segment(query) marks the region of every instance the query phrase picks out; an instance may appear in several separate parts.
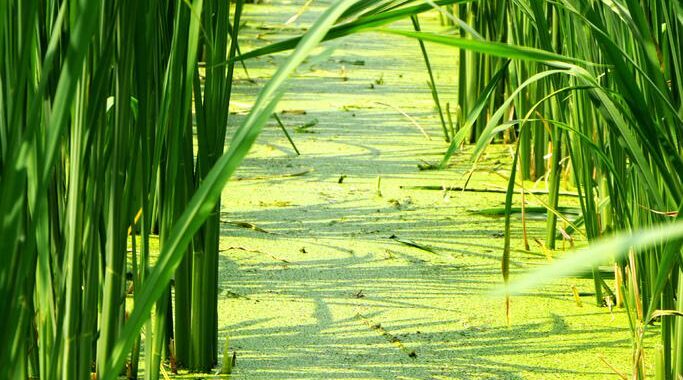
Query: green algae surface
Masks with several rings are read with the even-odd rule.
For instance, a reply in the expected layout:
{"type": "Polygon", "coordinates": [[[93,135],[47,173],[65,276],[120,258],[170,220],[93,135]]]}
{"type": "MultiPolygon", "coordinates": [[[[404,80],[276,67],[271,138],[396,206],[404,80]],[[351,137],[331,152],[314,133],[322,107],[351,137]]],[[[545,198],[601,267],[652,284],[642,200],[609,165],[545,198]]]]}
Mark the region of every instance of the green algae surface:
{"type": "MultiPolygon", "coordinates": [[[[253,151],[223,193],[219,315],[220,339],[229,338],[229,351],[237,354],[232,379],[602,379],[617,377],[611,367],[630,374],[631,341],[625,312],[595,306],[591,280],[575,278],[561,280],[527,295],[513,298],[510,325],[506,321],[504,299],[489,295],[502,284],[501,264],[503,220],[470,212],[503,205],[504,194],[407,189],[416,186],[463,186],[473,166],[467,151],[456,156],[452,167],[441,171],[420,171],[418,165],[438,162],[446,148],[427,82],[428,78],[416,40],[369,32],[326,44],[293,77],[277,111],[302,155],[298,157],[274,120],[263,133],[253,151]],[[571,291],[574,285],[583,296],[578,304],[571,291]]],[[[246,51],[302,31],[326,5],[317,1],[291,26],[284,23],[301,8],[303,1],[247,5],[241,50],[246,51]]],[[[246,61],[249,77],[239,67],[230,124],[237,125],[257,92],[282,59],[283,54],[246,61]]],[[[472,175],[468,187],[505,189],[505,180],[495,172],[505,173],[511,148],[493,145],[472,175]]],[[[455,104],[456,50],[427,45],[442,101],[455,104]]],[[[521,242],[521,226],[518,220],[513,227],[512,275],[548,262],[538,246],[524,252],[521,242]]],[[[530,238],[543,238],[543,221],[530,221],[527,230],[530,238]]],[[[424,30],[440,28],[436,13],[421,17],[424,30]]],[[[563,199],[565,206],[575,206],[575,199],[563,199]]]]}

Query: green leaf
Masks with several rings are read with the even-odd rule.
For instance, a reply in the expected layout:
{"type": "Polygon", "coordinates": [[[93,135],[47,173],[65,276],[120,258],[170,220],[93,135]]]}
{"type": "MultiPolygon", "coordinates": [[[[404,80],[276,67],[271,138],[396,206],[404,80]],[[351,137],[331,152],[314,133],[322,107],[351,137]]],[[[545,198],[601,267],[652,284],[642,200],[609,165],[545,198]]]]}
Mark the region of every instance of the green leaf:
{"type": "MultiPolygon", "coordinates": [[[[590,271],[592,267],[625,257],[632,250],[638,253],[661,245],[668,241],[675,242],[680,251],[680,242],[683,238],[683,219],[672,223],[662,224],[630,233],[626,232],[600,241],[592,244],[588,247],[577,251],[568,253],[562,258],[555,261],[551,264],[525,274],[519,279],[510,283],[508,288],[509,294],[520,294],[537,288],[560,278],[583,273],[590,271]]],[[[501,289],[495,293],[505,294],[505,289],[501,289]]]]}
{"type": "Polygon", "coordinates": [[[575,64],[597,66],[596,64],[580,59],[562,55],[535,48],[504,43],[499,42],[471,39],[454,36],[438,34],[427,32],[415,32],[387,29],[378,29],[383,32],[412,38],[467,50],[502,58],[516,59],[539,62],[554,66],[567,67],[566,64],[575,64]]]}
{"type": "MultiPolygon", "coordinates": [[[[406,19],[414,15],[432,10],[433,6],[429,4],[418,5],[391,10],[379,13],[371,13],[366,16],[362,16],[355,20],[339,25],[333,27],[327,32],[322,41],[327,41],[383,26],[401,20],[406,19]]],[[[292,49],[298,44],[302,37],[295,37],[256,49],[241,55],[235,59],[240,60],[244,60],[285,51],[292,49]]],[[[439,6],[471,2],[473,0],[439,0],[433,2],[439,6]]],[[[358,4],[363,4],[365,1],[359,1],[358,4]]]]}

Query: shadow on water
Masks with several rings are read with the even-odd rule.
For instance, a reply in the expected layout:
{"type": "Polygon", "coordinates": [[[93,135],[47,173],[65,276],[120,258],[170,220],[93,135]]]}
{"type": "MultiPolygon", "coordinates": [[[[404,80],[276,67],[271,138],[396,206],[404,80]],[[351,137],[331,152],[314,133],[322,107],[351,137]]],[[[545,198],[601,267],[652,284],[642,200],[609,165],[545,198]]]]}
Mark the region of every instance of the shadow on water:
{"type": "MultiPolygon", "coordinates": [[[[319,378],[436,378],[431,376],[443,375],[449,378],[492,378],[521,379],[520,372],[532,372],[539,375],[563,374],[568,376],[595,375],[610,376],[610,372],[580,371],[528,362],[528,358],[552,355],[575,354],[608,345],[615,346],[628,344],[621,328],[603,327],[592,329],[575,329],[564,319],[585,317],[581,315],[565,317],[552,313],[546,318],[526,323],[516,323],[510,327],[484,325],[460,313],[465,305],[431,306],[429,300],[471,295],[490,282],[492,269],[488,266],[469,268],[463,274],[448,266],[429,266],[430,276],[426,276],[422,265],[374,268],[360,265],[377,258],[370,254],[345,259],[327,260],[313,260],[287,265],[258,266],[258,273],[252,272],[253,277],[233,273],[235,277],[223,282],[223,286],[238,290],[251,303],[268,303],[271,293],[279,300],[272,304],[274,317],[248,319],[244,322],[222,326],[221,332],[230,336],[232,349],[238,352],[238,360],[249,364],[248,378],[319,378]],[[298,303],[309,303],[311,320],[296,322],[298,303]],[[409,310],[411,317],[393,318],[384,326],[387,310],[409,310]],[[340,318],[338,313],[330,310],[351,307],[361,311],[340,318]],[[357,298],[359,283],[366,283],[371,278],[371,287],[363,289],[365,296],[357,298]],[[420,313],[441,312],[445,319],[437,321],[420,313]],[[382,326],[389,336],[382,336],[375,331],[374,324],[382,326]],[[288,324],[271,326],[272,319],[290,320],[288,324]],[[594,340],[596,334],[605,334],[613,338],[594,340]],[[415,359],[407,354],[415,350],[415,359]],[[396,346],[398,341],[405,349],[396,346]]],[[[242,267],[247,272],[256,268],[242,267]]]]}
{"type": "MultiPolygon", "coordinates": [[[[280,115],[302,153],[298,158],[274,122],[270,123],[224,193],[220,270],[221,304],[220,331],[237,355],[236,379],[331,379],[335,378],[430,379],[524,379],[530,374],[537,378],[607,378],[614,374],[595,357],[596,350],[606,347],[628,352],[628,334],[625,329],[604,323],[606,313],[594,307],[576,308],[565,286],[552,286],[516,299],[540,310],[522,310],[510,327],[501,322],[503,300],[486,295],[501,284],[500,263],[503,222],[468,212],[472,209],[500,206],[504,196],[472,193],[404,190],[401,186],[424,185],[463,185],[473,164],[467,153],[456,156],[455,165],[443,171],[420,171],[417,165],[438,162],[446,149],[432,105],[416,43],[368,34],[338,44],[337,53],[326,61],[299,70],[279,110],[299,111],[280,115]],[[402,111],[410,115],[432,137],[429,141],[402,111]],[[296,127],[317,120],[305,133],[295,133],[296,127]],[[381,176],[383,197],[377,196],[376,178],[381,176]],[[432,253],[400,242],[414,242],[429,248],[432,253]],[[397,42],[390,57],[386,54],[388,41],[397,42]],[[363,67],[342,63],[363,59],[363,67]]],[[[257,25],[282,24],[303,2],[296,1],[275,11],[273,6],[250,6],[243,50],[275,41],[272,30],[257,25]]],[[[487,153],[469,184],[476,187],[504,187],[504,181],[486,171],[499,170],[510,160],[507,149],[498,146],[487,153]]],[[[248,61],[257,83],[236,87],[236,99],[251,99],[283,56],[248,61]]],[[[513,250],[513,270],[522,270],[545,262],[545,258],[513,250]]],[[[534,221],[526,227],[530,236],[543,236],[543,222],[534,221]]],[[[310,23],[322,8],[316,1],[311,14],[303,14],[301,22],[310,23]]],[[[456,56],[443,53],[433,59],[436,66],[447,63],[456,56]]],[[[446,100],[456,91],[448,82],[440,86],[446,100]]],[[[244,114],[231,114],[231,128],[242,121],[244,114]]],[[[514,224],[513,233],[520,236],[520,224],[514,224]]],[[[283,35],[293,35],[296,31],[289,27],[283,35]]]]}

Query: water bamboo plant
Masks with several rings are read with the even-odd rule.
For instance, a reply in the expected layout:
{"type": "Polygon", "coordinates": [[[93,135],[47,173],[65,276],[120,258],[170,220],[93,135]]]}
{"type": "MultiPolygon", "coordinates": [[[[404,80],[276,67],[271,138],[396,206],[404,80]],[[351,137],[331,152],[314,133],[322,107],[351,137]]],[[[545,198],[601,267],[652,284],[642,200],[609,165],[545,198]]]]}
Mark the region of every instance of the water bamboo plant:
{"type": "Polygon", "coordinates": [[[216,307],[219,197],[226,181],[244,157],[278,101],[284,81],[319,42],[337,19],[357,1],[343,0],[330,7],[311,28],[263,90],[246,121],[234,133],[227,153],[223,152],[242,4],[242,0],[149,1],[115,0],[100,2],[80,0],[12,0],[0,3],[0,185],[1,237],[0,293],[7,302],[0,319],[0,334],[6,343],[0,350],[0,377],[9,379],[116,378],[123,372],[130,378],[138,377],[138,363],[144,351],[146,378],[157,379],[162,358],[193,370],[209,370],[216,362],[218,352],[216,307]],[[159,233],[158,256],[153,243],[152,234],[159,233]],[[169,284],[176,277],[175,291],[169,284]]]}
{"type": "MultiPolygon", "coordinates": [[[[515,149],[506,200],[506,234],[502,257],[503,278],[508,282],[512,232],[510,216],[518,185],[529,179],[544,182],[548,190],[545,247],[553,249],[558,239],[569,239],[578,228],[592,243],[619,232],[654,231],[596,248],[614,247],[615,284],[606,283],[597,268],[606,255],[587,250],[596,259],[583,261],[593,269],[596,303],[623,305],[629,316],[634,345],[633,377],[645,378],[644,331],[656,328],[660,331],[655,377],[662,379],[683,377],[683,288],[679,218],[683,209],[683,63],[682,53],[683,5],[670,0],[496,0],[344,0],[335,2],[305,34],[238,55],[238,42],[243,0],[139,1],[129,0],[8,0],[0,3],[0,278],[0,298],[7,301],[0,318],[0,378],[117,378],[126,367],[128,377],[137,378],[139,360],[145,359],[145,378],[156,379],[163,358],[186,368],[206,371],[216,363],[218,353],[216,303],[220,193],[273,111],[286,78],[318,42],[376,29],[421,40],[420,49],[427,60],[425,42],[442,45],[458,56],[458,128],[448,129],[442,114],[441,125],[449,145],[441,167],[445,167],[466,142],[473,142],[475,162],[490,142],[512,142],[515,149]],[[248,117],[224,146],[234,66],[240,60],[295,49],[260,94],[248,117]],[[569,229],[563,226],[561,187],[565,186],[577,194],[582,213],[569,229]],[[436,33],[422,30],[416,15],[436,9],[454,28],[436,33]],[[408,28],[379,29],[404,19],[408,28]],[[159,233],[158,255],[151,236],[159,233]]],[[[433,78],[431,85],[437,110],[444,111],[433,78]]]]}
{"type": "MultiPolygon", "coordinates": [[[[460,49],[459,80],[460,107],[479,121],[467,123],[475,143],[475,162],[487,144],[513,134],[516,147],[508,189],[505,246],[503,254],[503,276],[508,281],[510,252],[510,211],[518,179],[545,179],[549,191],[546,247],[554,248],[557,237],[570,238],[557,222],[562,181],[578,193],[582,214],[580,221],[586,237],[593,242],[619,231],[636,231],[674,222],[683,210],[681,194],[683,154],[681,135],[683,125],[681,31],[683,27],[682,8],[675,2],[651,0],[597,1],[565,1],[517,0],[504,2],[475,2],[460,6],[453,12],[478,33],[461,28],[456,34],[416,32],[392,32],[460,49]],[[488,63],[481,63],[493,57],[512,58],[512,63],[505,69],[507,79],[486,76],[488,63]],[[499,5],[498,18],[486,13],[499,5]],[[506,34],[491,33],[503,24],[506,34]],[[487,104],[480,109],[471,104],[487,104]]],[[[630,316],[635,350],[632,374],[636,378],[644,377],[643,333],[653,322],[660,330],[661,343],[657,349],[656,378],[677,378],[683,375],[682,332],[680,282],[681,243],[664,239],[660,235],[638,255],[633,245],[613,257],[617,282],[609,285],[601,276],[595,260],[593,267],[597,304],[623,304],[630,316]]],[[[464,140],[454,139],[449,150],[447,160],[464,140]]],[[[595,250],[590,252],[600,258],[605,258],[595,250]]]]}

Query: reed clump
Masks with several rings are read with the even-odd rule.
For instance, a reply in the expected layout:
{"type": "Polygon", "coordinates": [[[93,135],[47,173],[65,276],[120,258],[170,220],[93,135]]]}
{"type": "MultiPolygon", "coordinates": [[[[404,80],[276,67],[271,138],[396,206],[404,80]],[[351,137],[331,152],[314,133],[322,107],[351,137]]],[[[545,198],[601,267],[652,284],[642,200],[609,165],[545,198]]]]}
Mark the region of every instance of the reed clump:
{"type": "Polygon", "coordinates": [[[163,359],[192,370],[207,371],[217,364],[218,348],[216,304],[220,193],[275,109],[285,79],[319,42],[377,29],[416,39],[431,79],[429,84],[448,149],[439,167],[444,169],[466,143],[474,144],[474,162],[491,142],[508,142],[514,147],[505,207],[505,242],[502,253],[503,278],[508,285],[513,197],[528,179],[545,183],[547,222],[544,246],[551,251],[559,241],[581,232],[594,248],[577,255],[562,269],[539,272],[538,281],[592,267],[597,305],[609,301],[625,308],[629,316],[634,348],[632,377],[645,378],[643,340],[647,329],[660,331],[655,378],[666,379],[683,377],[683,287],[681,262],[683,195],[683,8],[678,1],[660,0],[433,0],[344,0],[333,3],[306,34],[241,54],[237,43],[244,0],[139,1],[131,0],[8,0],[0,2],[0,298],[6,302],[0,317],[0,378],[116,378],[127,365],[129,378],[137,378],[138,362],[144,356],[145,378],[158,379],[163,359]],[[235,65],[240,61],[287,50],[293,51],[261,91],[247,118],[235,131],[226,131],[235,65]],[[435,44],[458,56],[458,95],[455,118],[441,100],[428,57],[435,44]],[[433,32],[421,29],[419,14],[437,10],[449,29],[433,32]],[[562,187],[570,187],[582,209],[578,217],[564,215],[562,187]],[[612,285],[602,278],[598,264],[612,262],[618,281],[612,285]],[[159,255],[152,261],[151,238],[158,233],[159,255]],[[409,29],[386,28],[390,23],[403,20],[409,29]],[[558,220],[572,220],[571,230],[558,220]],[[127,289],[134,289],[131,301],[126,299],[127,289]]]}

